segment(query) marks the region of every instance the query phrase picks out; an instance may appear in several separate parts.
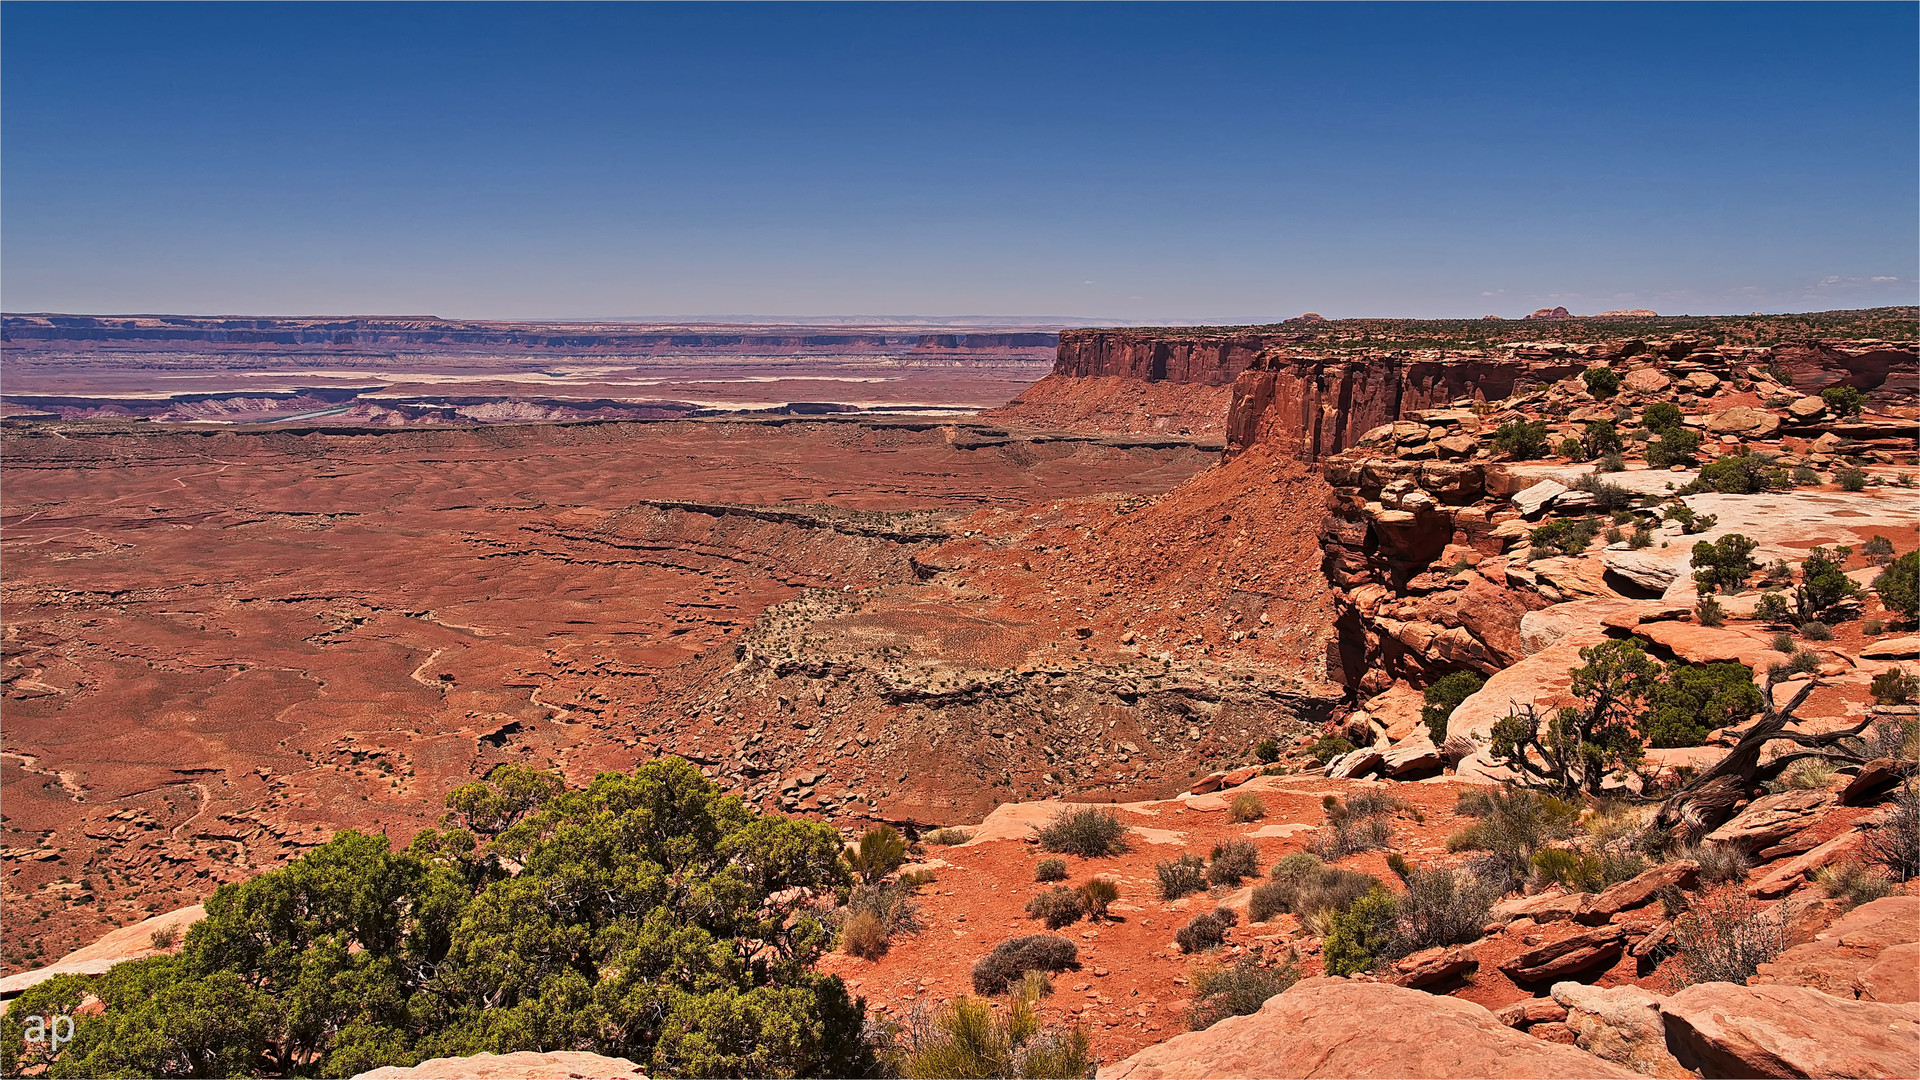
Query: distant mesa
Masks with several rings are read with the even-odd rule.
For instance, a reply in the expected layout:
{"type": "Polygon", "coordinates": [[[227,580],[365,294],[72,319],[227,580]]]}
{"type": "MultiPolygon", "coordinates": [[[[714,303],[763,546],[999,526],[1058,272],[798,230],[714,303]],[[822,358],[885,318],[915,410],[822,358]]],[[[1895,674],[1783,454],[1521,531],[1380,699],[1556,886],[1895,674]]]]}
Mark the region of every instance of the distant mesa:
{"type": "Polygon", "coordinates": [[[1324,316],[1314,312],[1308,312],[1282,321],[1285,323],[1292,324],[1315,323],[1323,323],[1328,321],[1324,316]]]}
{"type": "Polygon", "coordinates": [[[1658,317],[1658,313],[1648,309],[1626,309],[1622,310],[1615,310],[1599,313],[1595,318],[1649,318],[1658,317]]]}
{"type": "Polygon", "coordinates": [[[1564,305],[1551,308],[1541,308],[1523,318],[1531,320],[1556,319],[1565,319],[1573,317],[1564,305]]]}

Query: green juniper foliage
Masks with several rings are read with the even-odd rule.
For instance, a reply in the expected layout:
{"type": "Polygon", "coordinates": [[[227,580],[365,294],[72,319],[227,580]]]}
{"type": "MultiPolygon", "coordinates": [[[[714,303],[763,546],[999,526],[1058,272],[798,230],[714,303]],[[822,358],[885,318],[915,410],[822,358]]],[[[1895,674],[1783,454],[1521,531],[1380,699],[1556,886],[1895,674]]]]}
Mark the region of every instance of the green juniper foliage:
{"type": "Polygon", "coordinates": [[[75,1036],[47,1071],[52,1077],[285,1075],[346,1076],[384,1065],[481,1052],[584,1050],[641,1061],[652,1076],[867,1076],[876,1065],[862,1034],[864,1006],[812,964],[832,943],[825,910],[851,884],[838,836],[824,824],[761,814],[718,789],[686,761],[671,757],[567,791],[556,777],[509,765],[450,794],[448,821],[395,852],[384,837],[347,831],[285,867],[217,890],[178,953],[118,965],[104,976],[45,982],[17,1000],[0,1032],[15,1071],[20,1015],[73,1011],[83,990],[99,996],[106,1011],[79,1017],[75,1036]]]}

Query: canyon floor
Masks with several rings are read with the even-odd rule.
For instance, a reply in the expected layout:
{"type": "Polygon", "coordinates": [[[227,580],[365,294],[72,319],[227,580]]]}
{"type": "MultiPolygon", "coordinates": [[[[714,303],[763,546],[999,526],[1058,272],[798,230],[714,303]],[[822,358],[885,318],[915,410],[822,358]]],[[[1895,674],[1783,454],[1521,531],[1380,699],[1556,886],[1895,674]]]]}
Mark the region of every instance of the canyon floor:
{"type": "MultiPolygon", "coordinates": [[[[1083,1023],[1113,1076],[1207,1075],[1373,1046],[1334,1014],[1378,1014],[1384,1048],[1444,1015],[1476,1027],[1451,1075],[1733,1075],[1881,1075],[1913,1045],[1913,874],[1889,871],[1876,900],[1833,883],[1911,817],[1913,694],[1890,685],[1920,657],[1911,619],[1876,583],[1916,550],[1913,343],[1866,335],[1810,339],[1808,329],[1893,326],[1877,311],[1678,327],[1661,334],[1572,327],[1551,340],[1368,345],[1369,328],[1063,333],[1053,376],[969,419],[755,417],[400,424],[383,430],[46,412],[4,421],[5,827],[6,971],[21,973],[124,926],[73,965],[153,952],[142,917],[187,919],[218,883],[259,874],[350,826],[405,838],[438,818],[447,790],[509,762],[556,770],[572,782],[674,753],[761,808],[832,821],[850,841],[877,822],[966,842],[916,846],[918,923],[875,960],[835,952],[824,961],[882,1016],[899,1021],[970,992],[972,965],[1001,940],[1035,932],[1035,829],[1070,804],[1104,804],[1128,830],[1127,851],[1068,861],[1068,884],[1104,876],[1119,890],[1106,918],[1065,925],[1082,963],[1055,975],[1042,1018],[1083,1023]],[[1739,664],[1766,700],[1799,702],[1789,733],[1756,736],[1755,767],[1725,800],[1672,825],[1655,818],[1757,729],[1755,710],[1607,772],[1567,835],[1537,842],[1573,861],[1630,846],[1634,870],[1578,883],[1529,870],[1464,937],[1329,981],[1325,921],[1282,914],[1251,922],[1250,887],[1280,858],[1325,844],[1347,800],[1379,799],[1384,840],[1331,859],[1392,889],[1408,866],[1476,875],[1474,795],[1525,779],[1495,728],[1521,710],[1581,706],[1572,670],[1603,642],[1630,642],[1659,665],[1739,664]],[[1778,926],[1787,949],[1747,985],[1689,978],[1673,958],[1689,920],[1728,910],[1778,926]],[[1306,977],[1259,1012],[1187,1034],[1195,977],[1241,958],[1306,977]],[[1257,849],[1256,877],[1166,900],[1158,864],[1240,839],[1257,849]],[[1820,617],[1786,618],[1763,598],[1814,572],[1816,549],[1848,583],[1820,617]],[[1782,1034],[1806,1009],[1832,1009],[1855,1057],[1831,1060],[1782,1034]],[[1220,951],[1184,952],[1174,932],[1218,904],[1240,915],[1220,951]],[[1694,551],[1749,536],[1749,563],[1703,594],[1694,551]],[[1480,680],[1441,722],[1424,714],[1427,688],[1461,672],[1480,680]],[[1737,1038],[1697,1026],[1701,996],[1752,1021],[1737,1038]],[[1807,745],[1839,746],[1838,769],[1784,771],[1790,753],[1807,745]],[[1314,1025],[1277,1019],[1325,997],[1314,1025]]],[[[1336,1073],[1404,1075],[1412,1044],[1336,1073]]]]}

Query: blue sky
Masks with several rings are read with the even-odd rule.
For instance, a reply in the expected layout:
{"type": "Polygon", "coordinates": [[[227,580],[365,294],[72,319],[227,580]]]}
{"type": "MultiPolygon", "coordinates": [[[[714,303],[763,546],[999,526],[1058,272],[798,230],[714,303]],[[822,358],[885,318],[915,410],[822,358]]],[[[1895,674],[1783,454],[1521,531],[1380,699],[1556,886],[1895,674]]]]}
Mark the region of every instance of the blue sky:
{"type": "Polygon", "coordinates": [[[1920,91],[1916,4],[1099,6],[7,5],[0,10],[0,301],[8,311],[239,313],[426,313],[473,318],[873,314],[1059,315],[1130,321],[1263,320],[1295,314],[1454,316],[1636,307],[1694,313],[1807,310],[1914,302],[1920,258],[1920,91]]]}

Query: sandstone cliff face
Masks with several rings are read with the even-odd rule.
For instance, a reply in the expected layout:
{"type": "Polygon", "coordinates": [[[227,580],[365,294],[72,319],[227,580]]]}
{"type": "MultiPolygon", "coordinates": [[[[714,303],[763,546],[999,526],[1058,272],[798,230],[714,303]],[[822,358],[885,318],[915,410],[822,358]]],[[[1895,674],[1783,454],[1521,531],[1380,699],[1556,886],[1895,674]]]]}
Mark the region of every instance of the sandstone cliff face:
{"type": "Polygon", "coordinates": [[[1114,376],[1130,379],[1219,386],[1229,386],[1264,350],[1301,341],[1303,334],[1249,331],[1242,333],[1212,329],[1197,329],[1190,332],[1161,330],[1071,330],[1061,332],[1053,375],[1064,377],[1114,376]]]}

